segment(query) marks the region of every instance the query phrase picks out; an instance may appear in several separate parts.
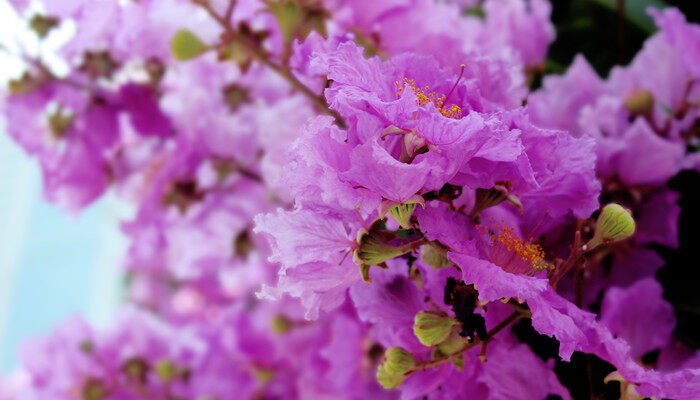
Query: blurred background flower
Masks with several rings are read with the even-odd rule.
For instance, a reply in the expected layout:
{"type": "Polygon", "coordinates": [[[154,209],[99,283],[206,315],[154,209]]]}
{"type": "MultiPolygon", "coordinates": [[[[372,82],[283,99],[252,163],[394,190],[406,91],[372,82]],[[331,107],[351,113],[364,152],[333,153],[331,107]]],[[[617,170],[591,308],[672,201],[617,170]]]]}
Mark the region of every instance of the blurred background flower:
{"type": "MultiPolygon", "coordinates": [[[[79,313],[98,326],[105,326],[113,315],[120,298],[120,263],[126,248],[126,242],[119,228],[119,221],[128,216],[128,207],[113,196],[107,196],[78,216],[69,216],[42,199],[40,168],[6,135],[4,122],[0,119],[0,371],[8,374],[17,364],[17,349],[22,340],[48,331],[59,322],[74,314],[79,313]]],[[[0,46],[7,50],[17,38],[31,47],[34,36],[5,0],[0,2],[0,46]]],[[[0,51],[0,85],[4,87],[9,79],[21,73],[21,65],[4,51],[0,51]]],[[[51,60],[51,51],[60,41],[60,36],[57,41],[45,43],[42,52],[51,60]]],[[[52,65],[61,66],[55,59],[52,65]]]]}

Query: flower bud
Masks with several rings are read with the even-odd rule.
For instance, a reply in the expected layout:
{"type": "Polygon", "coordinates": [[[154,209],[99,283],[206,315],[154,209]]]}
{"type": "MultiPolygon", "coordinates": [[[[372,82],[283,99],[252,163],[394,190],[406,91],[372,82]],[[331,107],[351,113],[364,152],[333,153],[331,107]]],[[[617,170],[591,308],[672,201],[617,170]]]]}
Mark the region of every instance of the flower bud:
{"type": "Polygon", "coordinates": [[[440,343],[437,347],[444,355],[449,355],[459,351],[464,347],[465,343],[465,338],[462,338],[457,332],[453,332],[447,339],[440,343]]]}
{"type": "Polygon", "coordinates": [[[353,261],[360,266],[360,271],[364,281],[370,283],[369,272],[369,266],[379,266],[385,268],[384,262],[388,260],[402,255],[412,250],[406,246],[395,247],[388,243],[389,239],[387,233],[378,231],[371,228],[371,230],[361,229],[358,233],[356,241],[359,246],[353,250],[353,261]]]}
{"type": "Polygon", "coordinates": [[[155,369],[156,373],[163,382],[170,382],[177,373],[177,369],[175,365],[172,361],[166,360],[161,360],[156,364],[155,369]]]}
{"type": "Polygon", "coordinates": [[[278,334],[282,334],[286,333],[292,329],[294,324],[290,319],[283,315],[279,314],[274,317],[272,323],[272,328],[274,332],[278,334]]]}
{"type": "Polygon", "coordinates": [[[393,346],[386,350],[382,363],[385,369],[385,371],[391,374],[403,374],[409,371],[415,367],[416,362],[412,354],[400,347],[393,346]]]}
{"type": "Polygon", "coordinates": [[[647,114],[651,112],[653,108],[654,100],[652,93],[648,89],[640,88],[631,91],[625,99],[624,103],[626,108],[631,114],[636,115],[642,115],[647,114]]]}
{"type": "Polygon", "coordinates": [[[377,380],[382,387],[386,389],[393,389],[399,386],[404,382],[405,378],[405,374],[392,374],[386,370],[385,364],[380,364],[378,368],[376,376],[377,380]]]}
{"type": "Polygon", "coordinates": [[[94,351],[94,345],[92,341],[86,339],[85,341],[80,342],[79,347],[80,350],[85,353],[90,354],[94,351]]]}
{"type": "Polygon", "coordinates": [[[108,391],[104,384],[101,380],[94,378],[89,378],[85,383],[81,390],[82,398],[84,400],[102,400],[106,398],[108,394],[108,391]]]}
{"type": "Polygon", "coordinates": [[[122,366],[122,371],[131,379],[138,382],[145,382],[148,373],[149,367],[148,363],[142,358],[136,357],[126,360],[122,366]]]}
{"type": "Polygon", "coordinates": [[[262,368],[254,368],[254,373],[256,377],[260,383],[264,384],[270,381],[274,376],[274,370],[270,369],[262,368]]]}
{"type": "Polygon", "coordinates": [[[449,317],[443,312],[437,311],[422,311],[415,315],[414,326],[414,333],[421,343],[427,346],[432,346],[437,345],[446,340],[449,336],[453,327],[459,322],[454,319],[449,317]]]}
{"type": "Polygon", "coordinates": [[[403,229],[410,229],[410,219],[415,209],[417,204],[425,206],[425,201],[423,197],[419,195],[412,195],[409,199],[402,203],[398,203],[387,199],[382,200],[379,210],[380,218],[384,218],[387,212],[400,224],[403,229]]]}
{"type": "Polygon", "coordinates": [[[602,244],[615,242],[626,239],[634,234],[635,230],[635,222],[630,211],[615,203],[612,203],[605,206],[602,210],[597,220],[594,237],[584,246],[584,250],[588,251],[602,244]]]}
{"type": "Polygon", "coordinates": [[[425,245],[421,246],[421,260],[435,269],[440,269],[451,265],[451,261],[447,257],[447,249],[442,245],[438,242],[432,242],[425,245]]]}

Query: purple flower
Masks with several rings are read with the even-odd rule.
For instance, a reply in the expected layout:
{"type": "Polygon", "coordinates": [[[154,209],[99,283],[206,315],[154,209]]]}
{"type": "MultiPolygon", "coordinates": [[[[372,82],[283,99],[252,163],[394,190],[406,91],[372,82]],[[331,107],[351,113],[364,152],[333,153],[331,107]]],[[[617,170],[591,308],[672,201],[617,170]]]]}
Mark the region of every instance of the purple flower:
{"type": "Polygon", "coordinates": [[[665,302],[662,297],[663,291],[661,285],[650,277],[639,281],[625,289],[613,287],[606,292],[601,308],[601,322],[607,326],[616,335],[623,338],[630,344],[632,357],[637,360],[650,351],[664,348],[669,344],[676,321],[671,305],[665,302]]]}

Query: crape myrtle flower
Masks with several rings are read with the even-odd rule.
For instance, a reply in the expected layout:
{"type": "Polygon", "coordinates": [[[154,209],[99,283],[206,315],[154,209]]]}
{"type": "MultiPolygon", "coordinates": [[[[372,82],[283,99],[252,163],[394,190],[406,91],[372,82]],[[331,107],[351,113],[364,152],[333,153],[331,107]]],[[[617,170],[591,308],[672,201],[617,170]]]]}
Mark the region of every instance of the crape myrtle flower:
{"type": "MultiPolygon", "coordinates": [[[[639,279],[653,276],[664,263],[648,246],[655,244],[674,248],[678,246],[679,195],[667,187],[667,182],[684,168],[695,169],[693,147],[696,140],[693,133],[698,120],[698,72],[690,60],[696,55],[700,36],[697,25],[688,23],[677,9],[660,11],[649,9],[661,31],[650,37],[629,65],[613,68],[607,81],[600,78],[580,55],[562,77],[545,77],[542,88],[531,95],[528,100],[530,115],[535,122],[546,127],[567,129],[575,136],[590,135],[596,140],[596,173],[602,184],[601,200],[616,202],[631,210],[637,222],[637,232],[626,245],[600,248],[592,255],[589,264],[590,284],[586,286],[584,296],[586,305],[594,303],[602,291],[612,286],[627,287],[639,279]],[[612,268],[603,267],[602,263],[612,261],[612,268]]],[[[552,241],[556,241],[557,233],[552,231],[552,241]]]]}
{"type": "Polygon", "coordinates": [[[383,393],[363,360],[366,349],[366,327],[349,312],[341,312],[321,323],[312,325],[305,322],[293,304],[269,303],[254,307],[232,306],[221,316],[206,323],[190,323],[175,327],[146,312],[132,309],[123,311],[114,327],[105,331],[96,331],[77,317],[58,327],[52,335],[27,342],[21,351],[25,372],[30,378],[12,388],[21,398],[88,399],[111,400],[169,397],[230,399],[264,397],[308,398],[312,397],[347,398],[395,398],[390,393],[383,393]],[[270,329],[280,317],[286,321],[285,328],[274,331],[270,329]]]}
{"type": "Polygon", "coordinates": [[[316,66],[329,71],[333,84],[327,91],[329,102],[347,120],[348,128],[342,131],[325,116],[312,120],[291,149],[292,161],[283,179],[297,203],[298,210],[257,218],[256,229],[272,237],[273,260],[282,264],[280,290],[302,297],[306,304],[318,304],[320,293],[336,294],[324,301],[326,309],[341,303],[344,291],[358,279],[347,253],[360,245],[361,229],[372,231],[372,224],[381,205],[423,201],[421,195],[441,190],[448,183],[467,187],[488,189],[502,181],[534,210],[549,211],[555,218],[572,211],[577,216],[588,216],[597,206],[598,183],[593,176],[592,143],[584,139],[574,139],[562,132],[540,130],[528,122],[504,86],[507,75],[486,66],[486,58],[467,57],[474,62],[454,76],[428,58],[407,54],[383,63],[376,58],[364,59],[360,48],[351,43],[341,43],[335,53],[317,55],[316,66]],[[320,269],[333,276],[313,284],[314,299],[304,296],[313,287],[299,282],[320,269]],[[488,79],[500,82],[493,88],[488,79]]]}
{"type": "Polygon", "coordinates": [[[334,20],[343,30],[358,33],[358,43],[364,46],[366,52],[384,54],[392,56],[407,52],[433,56],[446,66],[462,63],[460,51],[473,51],[509,61],[525,70],[537,67],[543,62],[548,47],[554,39],[554,27],[550,20],[551,6],[547,1],[499,0],[490,0],[483,2],[484,19],[459,11],[467,4],[448,4],[453,2],[436,2],[428,0],[357,1],[326,1],[335,14],[334,20]]]}
{"type": "MultiPolygon", "coordinates": [[[[71,71],[58,77],[39,63],[29,62],[27,75],[12,82],[2,102],[11,136],[42,164],[47,199],[78,212],[112,188],[135,206],[135,215],[122,228],[131,241],[126,263],[129,300],[142,309],[127,309],[111,329],[99,332],[77,318],[23,348],[22,380],[0,385],[0,399],[8,385],[12,398],[113,400],[126,399],[350,398],[571,398],[554,373],[554,359],[541,360],[507,328],[525,317],[539,333],[557,338],[561,360],[569,360],[575,351],[594,354],[618,369],[605,380],[618,380],[623,394],[686,399],[698,398],[698,359],[670,338],[676,321],[653,275],[664,262],[648,245],[677,246],[678,195],[664,186],[680,169],[697,166],[692,129],[697,123],[697,30],[675,9],[652,13],[661,28],[629,66],[617,68],[603,81],[580,56],[564,77],[545,77],[543,89],[529,96],[526,79],[541,71],[548,46],[554,38],[550,4],[543,0],[486,0],[482,17],[461,12],[474,3],[421,0],[357,1],[245,0],[106,2],[76,1],[47,3],[43,29],[35,20],[37,34],[72,19],[77,32],[59,52],[71,71]],[[610,254],[616,258],[610,272],[599,267],[610,254]],[[599,315],[588,310],[595,299],[603,299],[599,315]],[[649,363],[645,356],[659,350],[659,362],[649,363]]],[[[25,2],[11,2],[22,12],[25,2]]]]}
{"type": "MultiPolygon", "coordinates": [[[[393,257],[410,260],[414,249],[404,250],[405,244],[391,242],[384,230],[393,230],[391,221],[376,223],[371,213],[383,204],[416,203],[413,196],[420,195],[427,205],[412,207],[416,220],[396,220],[419,234],[421,247],[441,245],[448,263],[452,260],[464,285],[473,285],[481,305],[504,299],[527,305],[535,329],[560,341],[559,357],[567,361],[575,350],[593,353],[617,367],[623,377],[641,393],[658,396],[669,394],[691,399],[697,384],[691,369],[666,374],[643,368],[634,361],[627,341],[613,336],[608,327],[555,291],[556,283],[574,266],[581,255],[598,247],[595,241],[586,247],[579,231],[569,260],[553,260],[530,236],[520,233],[520,217],[500,204],[484,211],[481,219],[498,216],[498,222],[479,225],[468,219],[458,226],[463,210],[456,201],[464,190],[458,190],[445,202],[441,197],[444,187],[479,189],[482,182],[468,176],[484,168],[514,183],[534,176],[534,188],[517,192],[521,205],[531,216],[534,211],[554,219],[568,218],[567,213],[586,219],[597,207],[598,184],[594,176],[593,141],[588,137],[572,141],[566,132],[544,131],[519,118],[518,110],[494,102],[472,101],[459,75],[448,96],[434,90],[410,77],[400,83],[396,71],[406,54],[383,63],[376,59],[365,59],[352,44],[340,44],[337,54],[320,56],[317,62],[327,69],[333,84],[327,92],[331,106],[339,110],[349,124],[345,131],[319,118],[295,144],[300,163],[290,170],[290,187],[296,185],[298,211],[267,216],[257,222],[259,229],[272,237],[273,258],[285,266],[277,290],[297,296],[314,310],[307,316],[315,317],[320,304],[328,310],[339,304],[348,286],[352,294],[368,285],[359,281],[358,272],[365,276],[365,264],[410,271],[406,283],[375,289],[383,283],[375,281],[368,286],[388,295],[398,289],[397,297],[409,296],[395,322],[379,329],[385,347],[399,346],[417,357],[416,369],[392,378],[390,366],[380,367],[379,378],[388,388],[405,385],[410,394],[413,372],[430,369],[422,387],[438,388],[429,381],[445,370],[444,362],[464,357],[475,341],[470,327],[455,353],[450,353],[450,334],[431,337],[441,342],[432,353],[411,337],[411,315],[421,315],[421,300],[433,309],[434,318],[446,318],[442,329],[468,324],[479,319],[462,319],[457,311],[438,308],[419,294],[409,295],[403,287],[414,284],[429,292],[426,268],[396,267],[393,257]],[[555,172],[553,161],[566,170],[572,186],[550,186],[563,194],[537,203],[536,190],[546,185],[548,174],[536,170],[555,172]],[[484,131],[489,133],[479,150],[492,150],[495,157],[514,154],[513,158],[489,160],[490,152],[470,153],[471,147],[454,150],[449,145],[475,142],[484,131]],[[360,258],[360,272],[346,259],[347,253],[369,254],[371,242],[373,258],[360,258]],[[454,120],[475,128],[451,136],[449,129],[454,120]],[[500,141],[496,142],[490,125],[505,127],[500,141]],[[314,274],[324,275],[335,270],[332,280],[313,281],[314,274]],[[366,242],[362,233],[353,244],[353,234],[367,230],[374,241],[366,242]],[[519,163],[518,157],[526,157],[531,173],[519,163]],[[306,292],[304,282],[314,282],[313,292],[306,292]],[[365,174],[352,173],[357,162],[365,174]],[[293,230],[278,228],[293,221],[293,230]],[[395,80],[396,94],[391,95],[391,80],[395,80]],[[311,179],[303,174],[318,168],[311,179]],[[442,359],[434,351],[447,351],[442,359]],[[524,144],[529,139],[542,146],[524,144]],[[344,197],[332,188],[343,188],[344,197]],[[381,140],[395,136],[393,143],[381,140]],[[354,269],[355,280],[347,279],[354,269]],[[541,149],[549,143],[553,150],[541,149]],[[456,104],[445,104],[453,97],[456,104]],[[517,129],[517,135],[506,134],[517,129]]],[[[367,304],[369,311],[365,318],[379,326],[387,312],[388,299],[372,301],[370,295],[353,295],[356,306],[367,304]]],[[[617,222],[609,224],[603,212],[596,232],[608,243],[625,238],[616,236],[617,222]]],[[[421,76],[420,68],[429,63],[406,63],[404,75],[421,76]]],[[[427,325],[414,325],[413,335],[427,335],[427,325]]],[[[630,217],[628,212],[614,215],[615,220],[630,217]]],[[[421,317],[415,316],[414,324],[428,323],[421,317]]],[[[419,337],[424,343],[434,344],[431,339],[419,337]]],[[[477,339],[487,343],[488,333],[477,339]]],[[[380,276],[389,273],[376,270],[380,276]]]]}

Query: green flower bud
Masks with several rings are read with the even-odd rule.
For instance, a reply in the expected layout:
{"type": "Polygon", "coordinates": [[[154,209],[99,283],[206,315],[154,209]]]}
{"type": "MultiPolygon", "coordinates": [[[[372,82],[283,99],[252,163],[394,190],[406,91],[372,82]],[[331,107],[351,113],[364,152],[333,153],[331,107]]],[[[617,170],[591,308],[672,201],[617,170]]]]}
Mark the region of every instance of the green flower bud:
{"type": "Polygon", "coordinates": [[[409,199],[402,203],[397,203],[393,201],[385,199],[380,203],[379,212],[380,218],[384,218],[387,213],[388,213],[400,224],[403,229],[410,229],[410,219],[417,205],[425,206],[425,199],[420,195],[412,195],[409,199]]]}
{"type": "Polygon", "coordinates": [[[437,348],[445,355],[449,355],[457,352],[463,348],[465,344],[465,339],[461,337],[458,333],[453,331],[449,337],[438,345],[437,348]]]}
{"type": "Polygon", "coordinates": [[[635,222],[630,211],[615,203],[612,203],[605,206],[602,210],[597,220],[594,237],[584,246],[584,250],[588,251],[602,244],[615,242],[626,239],[634,234],[635,230],[635,222]]]}
{"type": "MultiPolygon", "coordinates": [[[[458,333],[453,330],[449,337],[444,341],[434,348],[432,355],[434,359],[440,358],[454,354],[463,349],[465,344],[464,338],[460,337],[458,333]]],[[[449,360],[458,370],[462,371],[464,367],[464,353],[460,353],[459,355],[453,355],[449,360]]]]}
{"type": "Polygon", "coordinates": [[[416,203],[402,203],[390,209],[388,212],[401,226],[402,228],[406,229],[410,228],[410,219],[416,207],[416,203]]]}
{"type": "Polygon", "coordinates": [[[79,349],[85,353],[90,354],[92,353],[94,349],[94,345],[92,341],[88,340],[85,340],[79,343],[79,349]]]}
{"type": "Polygon", "coordinates": [[[81,392],[82,396],[82,400],[102,400],[106,398],[108,394],[107,389],[101,380],[92,378],[86,381],[83,387],[81,392]]]}
{"type": "Polygon", "coordinates": [[[272,322],[272,328],[275,333],[279,334],[283,334],[291,330],[293,326],[293,322],[285,316],[281,314],[275,316],[272,322]]]}
{"type": "MultiPolygon", "coordinates": [[[[459,355],[450,356],[449,360],[459,371],[463,371],[465,358],[464,357],[464,353],[460,353],[459,355]]],[[[451,353],[445,353],[441,350],[439,346],[433,348],[432,357],[433,360],[440,359],[449,355],[451,353]]]]}
{"type": "Polygon", "coordinates": [[[421,343],[427,346],[432,346],[440,344],[448,338],[452,329],[458,322],[454,319],[447,316],[444,312],[436,311],[422,311],[416,314],[414,321],[414,333],[421,343]]]}
{"type": "Polygon", "coordinates": [[[630,113],[634,115],[642,115],[650,113],[652,111],[654,103],[654,99],[652,93],[648,89],[640,88],[631,91],[625,99],[625,106],[630,113]]]}
{"type": "Polygon", "coordinates": [[[431,243],[421,246],[421,260],[435,269],[440,269],[451,265],[451,261],[446,257],[447,249],[443,246],[437,242],[431,242],[431,243]]]}
{"type": "Polygon", "coordinates": [[[186,29],[178,30],[171,41],[171,50],[174,58],[180,61],[186,61],[196,57],[207,51],[210,48],[204,43],[192,32],[186,29]]]}
{"type": "Polygon", "coordinates": [[[124,362],[121,369],[129,378],[139,382],[145,382],[146,378],[149,368],[149,366],[145,360],[137,357],[134,357],[124,362]]]}
{"type": "Polygon", "coordinates": [[[274,370],[271,369],[257,368],[254,370],[256,377],[260,383],[264,384],[270,381],[274,376],[274,370]]]}
{"type": "Polygon", "coordinates": [[[388,243],[388,234],[380,231],[362,229],[358,232],[357,239],[358,246],[353,252],[353,261],[361,267],[361,274],[364,281],[368,283],[372,281],[369,277],[369,266],[378,266],[386,268],[383,263],[388,260],[402,255],[411,251],[411,246],[404,246],[394,247],[388,243]]]}
{"type": "Polygon", "coordinates": [[[168,360],[161,360],[155,365],[155,370],[157,374],[163,382],[170,382],[177,373],[177,368],[173,362],[168,360]]]}
{"type": "Polygon", "coordinates": [[[406,378],[404,374],[393,374],[388,372],[384,364],[380,364],[378,368],[376,376],[377,380],[382,387],[386,389],[393,389],[399,386],[403,383],[406,378]]]}
{"type": "Polygon", "coordinates": [[[386,372],[393,374],[403,374],[409,371],[415,367],[416,362],[412,354],[400,347],[393,346],[387,349],[385,353],[382,363],[386,372]]]}

